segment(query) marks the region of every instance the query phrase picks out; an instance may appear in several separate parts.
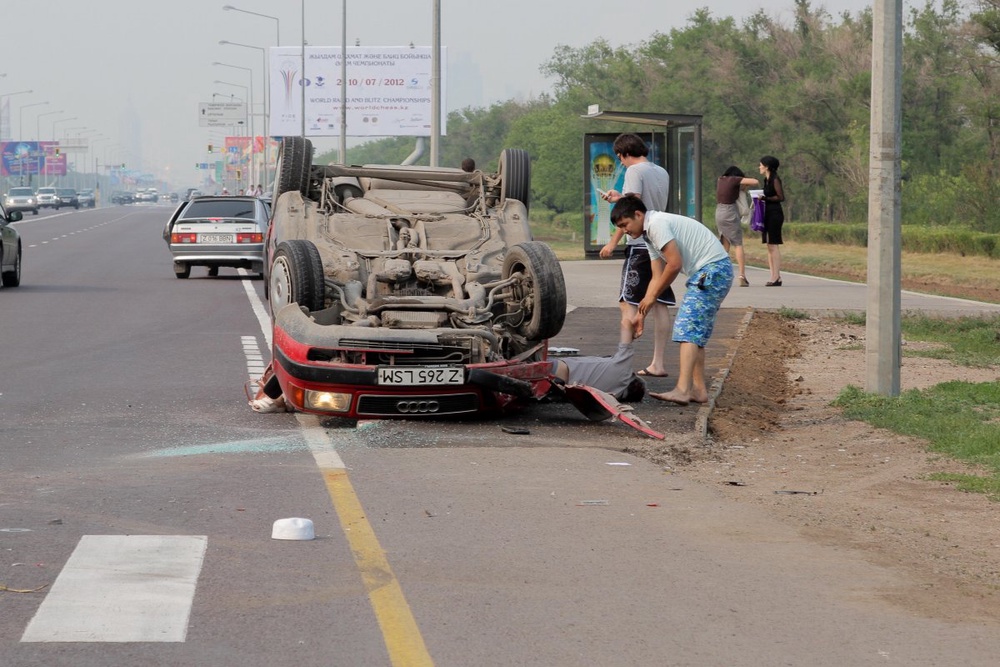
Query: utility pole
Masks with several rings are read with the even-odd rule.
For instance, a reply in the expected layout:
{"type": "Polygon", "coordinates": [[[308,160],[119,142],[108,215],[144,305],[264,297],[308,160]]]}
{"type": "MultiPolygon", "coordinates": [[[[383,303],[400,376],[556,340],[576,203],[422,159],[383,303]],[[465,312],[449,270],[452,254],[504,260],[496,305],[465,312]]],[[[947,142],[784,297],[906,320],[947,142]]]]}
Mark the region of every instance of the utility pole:
{"type": "Polygon", "coordinates": [[[875,0],[873,8],[872,92],[871,97],[869,221],[868,226],[868,280],[866,326],[866,391],[887,396],[898,396],[900,392],[901,342],[901,297],[900,290],[901,258],[901,72],[902,50],[902,0],[875,0]]]}

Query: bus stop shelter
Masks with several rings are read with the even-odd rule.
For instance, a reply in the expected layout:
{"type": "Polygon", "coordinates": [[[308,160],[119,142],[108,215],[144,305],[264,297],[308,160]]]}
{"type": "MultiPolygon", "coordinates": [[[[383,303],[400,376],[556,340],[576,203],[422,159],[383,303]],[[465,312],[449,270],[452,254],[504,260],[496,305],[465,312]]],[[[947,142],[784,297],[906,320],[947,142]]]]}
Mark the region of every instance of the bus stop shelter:
{"type": "MultiPolygon", "coordinates": [[[[697,115],[601,110],[598,105],[591,105],[583,118],[616,122],[625,125],[641,126],[642,129],[625,129],[645,138],[650,150],[647,159],[665,168],[671,177],[667,211],[702,220],[701,155],[701,138],[702,115],[697,115]]],[[[584,135],[584,231],[583,236],[585,257],[596,257],[603,246],[610,240],[613,230],[610,220],[610,204],[598,195],[598,190],[622,189],[625,168],[612,150],[613,141],[621,132],[589,133],[584,135]]]]}

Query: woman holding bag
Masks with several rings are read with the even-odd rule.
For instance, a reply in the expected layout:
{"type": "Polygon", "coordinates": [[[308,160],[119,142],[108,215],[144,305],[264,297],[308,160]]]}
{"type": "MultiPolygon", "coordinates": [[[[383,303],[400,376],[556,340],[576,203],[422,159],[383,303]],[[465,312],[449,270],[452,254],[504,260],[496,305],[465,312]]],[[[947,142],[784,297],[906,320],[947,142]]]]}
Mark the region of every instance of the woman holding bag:
{"type": "Polygon", "coordinates": [[[738,269],[738,282],[741,287],[748,287],[749,283],[745,274],[745,257],[743,245],[743,233],[740,210],[737,202],[740,197],[745,197],[742,188],[749,186],[758,186],[759,182],[755,179],[746,177],[743,171],[735,166],[729,166],[717,182],[717,193],[716,224],[720,240],[728,254],[731,246],[735,248],[735,253],[738,269]]]}
{"type": "Polygon", "coordinates": [[[764,230],[762,236],[763,243],[767,245],[770,280],[764,286],[777,287],[782,285],[780,270],[780,251],[779,247],[782,243],[781,229],[784,221],[784,216],[781,202],[785,199],[781,180],[777,173],[780,164],[778,159],[772,156],[766,155],[760,159],[759,170],[764,177],[763,198],[765,202],[764,221],[764,230]]]}

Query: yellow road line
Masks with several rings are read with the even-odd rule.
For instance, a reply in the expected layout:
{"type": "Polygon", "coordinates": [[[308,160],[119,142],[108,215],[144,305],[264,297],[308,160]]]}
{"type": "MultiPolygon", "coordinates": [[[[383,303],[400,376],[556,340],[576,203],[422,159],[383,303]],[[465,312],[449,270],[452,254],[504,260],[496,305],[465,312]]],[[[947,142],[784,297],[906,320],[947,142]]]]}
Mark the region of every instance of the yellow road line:
{"type": "Polygon", "coordinates": [[[433,662],[401,588],[391,568],[349,479],[344,465],[325,431],[314,416],[298,414],[297,419],[302,427],[305,438],[323,475],[325,484],[360,573],[382,633],[391,663],[395,667],[433,667],[433,662]]]}
{"type": "Polygon", "coordinates": [[[324,470],[323,475],[330,495],[365,585],[374,612],[379,623],[392,665],[397,666],[432,666],[433,662],[428,652],[401,588],[367,519],[345,470],[324,470]]]}

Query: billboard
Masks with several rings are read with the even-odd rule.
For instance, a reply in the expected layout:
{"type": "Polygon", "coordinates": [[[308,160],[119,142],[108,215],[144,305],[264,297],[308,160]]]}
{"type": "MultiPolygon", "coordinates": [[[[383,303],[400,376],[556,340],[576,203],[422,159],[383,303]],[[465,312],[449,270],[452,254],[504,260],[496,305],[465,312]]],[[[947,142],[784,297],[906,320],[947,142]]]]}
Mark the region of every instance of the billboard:
{"type": "MultiPolygon", "coordinates": [[[[353,137],[392,136],[431,136],[432,61],[432,47],[356,47],[346,47],[346,135],[353,137]]],[[[301,135],[303,130],[301,112],[304,86],[305,102],[305,135],[310,136],[339,136],[341,132],[341,73],[342,47],[305,47],[304,77],[301,47],[270,47],[270,132],[272,136],[301,135]]],[[[446,99],[446,76],[442,68],[440,87],[441,100],[446,99]]],[[[442,102],[440,128],[445,135],[446,113],[442,102]]],[[[441,47],[440,63],[446,62],[446,47],[441,47]]]]}
{"type": "Polygon", "coordinates": [[[39,142],[29,141],[11,141],[0,144],[2,148],[2,176],[17,176],[38,174],[42,169],[45,157],[39,142]]]}

